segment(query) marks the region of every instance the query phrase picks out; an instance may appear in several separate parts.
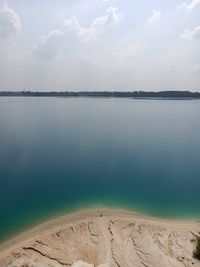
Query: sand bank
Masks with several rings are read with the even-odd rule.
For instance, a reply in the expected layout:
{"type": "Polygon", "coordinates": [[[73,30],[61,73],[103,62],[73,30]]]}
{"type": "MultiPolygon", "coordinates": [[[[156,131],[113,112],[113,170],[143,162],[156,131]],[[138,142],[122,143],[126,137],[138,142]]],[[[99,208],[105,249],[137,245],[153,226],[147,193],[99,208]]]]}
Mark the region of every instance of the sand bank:
{"type": "Polygon", "coordinates": [[[7,242],[0,247],[0,267],[61,267],[65,266],[80,267],[177,267],[200,266],[200,262],[193,258],[193,253],[196,237],[200,235],[200,221],[194,221],[170,220],[155,218],[125,210],[109,209],[94,209],[69,214],[49,221],[7,242]]]}

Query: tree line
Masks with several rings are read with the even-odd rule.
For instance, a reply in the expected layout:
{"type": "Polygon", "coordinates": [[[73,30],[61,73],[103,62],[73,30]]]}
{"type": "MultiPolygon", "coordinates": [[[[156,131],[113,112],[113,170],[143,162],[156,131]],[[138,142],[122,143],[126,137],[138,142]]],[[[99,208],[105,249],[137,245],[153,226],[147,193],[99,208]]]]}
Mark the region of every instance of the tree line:
{"type": "Polygon", "coordinates": [[[5,96],[9,97],[10,96],[15,97],[19,96],[28,97],[104,97],[135,98],[200,98],[200,92],[182,91],[161,91],[157,92],[153,91],[77,91],[79,92],[71,91],[51,91],[47,92],[37,91],[0,91],[0,96],[5,96]]]}

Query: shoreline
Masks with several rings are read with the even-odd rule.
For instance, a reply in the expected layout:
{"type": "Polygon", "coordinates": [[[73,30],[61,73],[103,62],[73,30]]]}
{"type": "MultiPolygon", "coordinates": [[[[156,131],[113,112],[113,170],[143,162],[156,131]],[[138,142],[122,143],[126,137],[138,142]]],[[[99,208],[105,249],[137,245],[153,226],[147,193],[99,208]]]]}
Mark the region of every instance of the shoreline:
{"type": "Polygon", "coordinates": [[[55,227],[61,224],[67,224],[87,220],[91,217],[96,217],[103,216],[108,217],[112,216],[122,218],[133,218],[138,221],[144,221],[155,224],[166,224],[175,226],[176,225],[180,226],[191,225],[199,224],[199,228],[200,226],[200,220],[196,219],[184,218],[184,219],[172,217],[173,218],[168,218],[151,215],[125,208],[95,207],[97,208],[91,207],[93,208],[83,208],[68,212],[62,215],[55,214],[45,221],[34,226],[26,230],[21,232],[15,236],[1,243],[0,244],[0,255],[1,251],[10,247],[18,242],[22,242],[27,239],[32,237],[33,234],[37,234],[43,231],[48,231],[50,227],[55,227]]]}
{"type": "Polygon", "coordinates": [[[147,219],[163,221],[168,222],[175,222],[180,223],[184,222],[199,223],[200,221],[200,217],[194,215],[186,216],[188,215],[183,216],[175,214],[170,216],[162,215],[158,213],[154,213],[134,207],[129,207],[126,205],[122,205],[118,207],[111,205],[106,205],[96,204],[82,205],[75,206],[74,208],[63,211],[63,210],[52,212],[54,213],[49,213],[43,216],[39,217],[39,219],[34,219],[34,222],[30,223],[28,222],[24,228],[23,227],[13,231],[12,233],[7,235],[8,237],[3,238],[0,242],[0,251],[1,253],[1,248],[7,244],[12,242],[24,235],[30,233],[47,225],[51,225],[54,221],[58,221],[62,218],[68,219],[66,218],[70,217],[75,218],[81,216],[87,216],[87,214],[93,214],[97,213],[101,211],[108,213],[113,213],[118,212],[116,213],[121,214],[127,213],[134,216],[144,217],[147,219]]]}
{"type": "Polygon", "coordinates": [[[0,267],[9,267],[13,266],[18,267],[24,266],[31,267],[45,266],[60,267],[66,266],[79,267],[115,267],[119,266],[134,267],[146,266],[153,267],[164,267],[199,266],[199,261],[193,258],[193,252],[195,247],[196,237],[200,235],[200,221],[196,220],[183,220],[159,218],[151,216],[125,209],[98,207],[99,208],[84,209],[51,219],[7,241],[0,245],[0,267]]]}
{"type": "Polygon", "coordinates": [[[122,98],[156,98],[162,98],[160,99],[169,98],[175,98],[180,99],[184,98],[188,99],[192,98],[196,99],[200,99],[200,93],[196,91],[185,91],[175,90],[153,91],[119,91],[113,90],[115,91],[0,91],[0,97],[8,96],[8,97],[12,96],[16,97],[20,96],[31,97],[31,96],[38,97],[46,97],[44,96],[53,97],[96,97],[96,98],[100,97],[104,97],[111,98],[109,97],[122,98]]]}

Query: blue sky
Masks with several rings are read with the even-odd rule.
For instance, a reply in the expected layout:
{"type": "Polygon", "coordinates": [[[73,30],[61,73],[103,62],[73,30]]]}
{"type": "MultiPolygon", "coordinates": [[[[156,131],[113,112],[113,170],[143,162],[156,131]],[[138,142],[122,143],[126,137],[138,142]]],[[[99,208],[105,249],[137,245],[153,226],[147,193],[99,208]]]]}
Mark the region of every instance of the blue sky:
{"type": "Polygon", "coordinates": [[[95,0],[91,1],[81,0],[29,0],[10,0],[6,1],[0,0],[0,90],[121,90],[200,90],[200,0],[171,0],[167,1],[155,0],[142,0],[138,1],[130,0],[95,0]]]}

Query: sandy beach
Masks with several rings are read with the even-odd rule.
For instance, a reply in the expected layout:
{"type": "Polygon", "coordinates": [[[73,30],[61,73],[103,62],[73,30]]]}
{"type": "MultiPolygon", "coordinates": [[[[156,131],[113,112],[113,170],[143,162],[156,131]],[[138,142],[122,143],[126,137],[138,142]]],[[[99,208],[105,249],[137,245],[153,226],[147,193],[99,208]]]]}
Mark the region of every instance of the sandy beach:
{"type": "Polygon", "coordinates": [[[200,262],[193,258],[193,251],[195,247],[196,237],[200,236],[200,221],[178,220],[173,220],[161,219],[125,210],[98,208],[100,209],[85,210],[73,213],[51,220],[36,227],[7,242],[0,246],[0,267],[61,267],[65,266],[80,267],[165,267],[177,267],[200,266],[200,262]]]}

